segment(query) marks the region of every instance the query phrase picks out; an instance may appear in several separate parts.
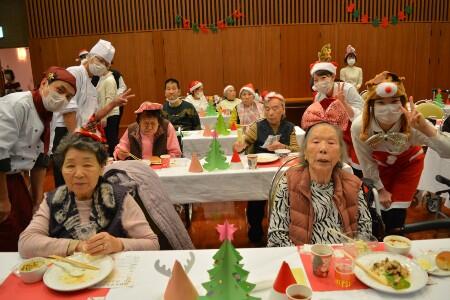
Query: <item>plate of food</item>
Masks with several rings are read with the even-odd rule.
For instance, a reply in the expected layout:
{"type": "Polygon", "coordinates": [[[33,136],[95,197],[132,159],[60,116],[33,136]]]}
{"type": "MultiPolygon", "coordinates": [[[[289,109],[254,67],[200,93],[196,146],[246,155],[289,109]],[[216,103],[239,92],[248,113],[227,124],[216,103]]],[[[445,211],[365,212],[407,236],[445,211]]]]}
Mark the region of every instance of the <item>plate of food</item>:
{"type": "Polygon", "coordinates": [[[439,250],[437,251],[430,251],[416,257],[415,260],[421,267],[431,275],[442,277],[450,276],[450,250],[445,250],[443,251],[439,250]]]}
{"type": "Polygon", "coordinates": [[[96,268],[96,270],[81,267],[62,261],[57,260],[57,263],[51,265],[44,275],[43,280],[44,284],[51,289],[58,291],[76,291],[90,287],[104,280],[113,270],[114,266],[114,262],[111,256],[91,256],[86,254],[78,253],[67,258],[96,268]]]}
{"type": "Polygon", "coordinates": [[[420,266],[410,259],[402,255],[385,252],[374,252],[358,257],[356,260],[356,265],[363,265],[366,270],[364,270],[360,267],[355,267],[355,274],[358,279],[365,284],[373,289],[388,293],[397,294],[405,294],[415,292],[423,288],[426,284],[428,280],[428,275],[420,266]]]}
{"type": "Polygon", "coordinates": [[[266,163],[270,163],[278,160],[279,158],[280,157],[276,154],[268,153],[258,153],[257,156],[257,163],[261,163],[262,164],[266,163]]]}

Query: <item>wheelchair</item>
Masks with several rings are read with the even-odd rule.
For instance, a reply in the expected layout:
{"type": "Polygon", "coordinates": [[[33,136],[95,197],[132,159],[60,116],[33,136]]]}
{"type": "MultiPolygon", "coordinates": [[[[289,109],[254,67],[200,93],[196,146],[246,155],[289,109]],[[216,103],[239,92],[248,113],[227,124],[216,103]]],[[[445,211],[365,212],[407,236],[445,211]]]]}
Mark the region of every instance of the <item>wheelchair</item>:
{"type": "Polygon", "coordinates": [[[442,195],[447,193],[450,196],[450,179],[440,175],[437,175],[435,179],[440,183],[447,185],[449,188],[444,190],[439,191],[435,193],[427,193],[424,195],[424,199],[426,203],[426,207],[429,212],[431,213],[435,213],[436,217],[441,216],[445,218],[449,217],[440,211],[441,206],[445,200],[442,196],[442,195]]]}

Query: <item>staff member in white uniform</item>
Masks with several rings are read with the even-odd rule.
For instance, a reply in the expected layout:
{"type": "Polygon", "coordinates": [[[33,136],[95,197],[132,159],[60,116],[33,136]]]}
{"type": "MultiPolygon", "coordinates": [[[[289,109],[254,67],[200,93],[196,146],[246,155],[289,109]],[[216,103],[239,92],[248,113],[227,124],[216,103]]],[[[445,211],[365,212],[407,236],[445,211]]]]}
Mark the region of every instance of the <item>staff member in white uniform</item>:
{"type": "MultiPolygon", "coordinates": [[[[73,132],[76,128],[86,124],[91,115],[93,115],[98,109],[97,91],[91,82],[92,76],[101,76],[107,72],[115,53],[115,49],[110,42],[103,40],[99,40],[90,51],[85,62],[79,66],[73,66],[66,69],[76,77],[77,89],[76,96],[70,102],[65,109],[60,112],[55,113],[53,123],[54,135],[52,151],[55,151],[61,140],[68,132],[73,132]]],[[[60,171],[54,167],[54,178],[56,187],[60,186],[64,184],[64,180],[60,171]]]]}
{"type": "Polygon", "coordinates": [[[20,233],[26,228],[32,217],[33,206],[37,206],[41,202],[43,195],[43,187],[48,161],[47,154],[50,142],[50,123],[54,112],[63,109],[74,95],[77,89],[75,77],[65,69],[58,67],[51,67],[47,71],[38,88],[32,91],[14,93],[0,98],[0,242],[0,251],[17,251],[17,244],[20,233]],[[31,171],[31,196],[22,176],[22,171],[31,171]]]}

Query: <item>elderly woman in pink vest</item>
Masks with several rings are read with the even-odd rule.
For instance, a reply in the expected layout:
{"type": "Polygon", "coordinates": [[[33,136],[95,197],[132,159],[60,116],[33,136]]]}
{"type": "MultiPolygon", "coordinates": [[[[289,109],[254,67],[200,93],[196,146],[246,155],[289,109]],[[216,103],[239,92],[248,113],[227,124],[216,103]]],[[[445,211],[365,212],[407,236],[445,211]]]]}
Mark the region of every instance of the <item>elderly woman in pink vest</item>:
{"type": "Polygon", "coordinates": [[[346,149],[342,131],[348,122],[348,117],[339,110],[334,110],[332,106],[329,111],[324,112],[322,106],[318,103],[309,107],[302,118],[302,128],[308,128],[302,147],[302,164],[288,170],[277,186],[276,198],[271,213],[268,236],[268,246],[272,247],[297,245],[308,243],[341,243],[340,237],[332,233],[328,228],[347,233],[356,231],[372,234],[372,222],[361,187],[361,182],[359,178],[341,169],[342,164],[346,157],[346,149]]]}
{"type": "Polygon", "coordinates": [[[108,153],[101,141],[106,142],[106,139],[98,134],[103,132],[94,123],[100,121],[91,119],[90,123],[77,131],[64,137],[54,154],[56,164],[60,168],[66,184],[47,194],[29,225],[20,236],[18,247],[21,257],[47,256],[53,254],[64,256],[79,252],[83,252],[93,255],[104,255],[122,251],[155,250],[159,249],[158,237],[151,229],[140,207],[123,186],[108,183],[102,179],[103,169],[106,164],[108,153]]]}
{"type": "Polygon", "coordinates": [[[181,152],[180,147],[177,139],[176,132],[172,124],[161,116],[162,105],[158,103],[145,102],[140,105],[139,109],[134,112],[137,116],[135,122],[128,126],[128,127],[114,151],[114,157],[119,160],[126,160],[130,155],[130,153],[139,158],[146,159],[151,159],[153,155],[158,157],[164,154],[168,154],[172,157],[181,157],[181,152]]]}

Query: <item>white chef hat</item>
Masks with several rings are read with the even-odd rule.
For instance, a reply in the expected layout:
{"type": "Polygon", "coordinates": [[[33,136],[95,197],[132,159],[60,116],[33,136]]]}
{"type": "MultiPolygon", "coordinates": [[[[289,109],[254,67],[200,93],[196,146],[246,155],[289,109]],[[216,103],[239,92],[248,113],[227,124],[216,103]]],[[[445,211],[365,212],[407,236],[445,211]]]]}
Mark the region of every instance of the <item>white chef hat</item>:
{"type": "Polygon", "coordinates": [[[115,53],[115,49],[109,41],[104,40],[100,39],[92,48],[90,51],[90,54],[102,57],[104,59],[109,63],[111,63],[113,59],[115,53]]]}

